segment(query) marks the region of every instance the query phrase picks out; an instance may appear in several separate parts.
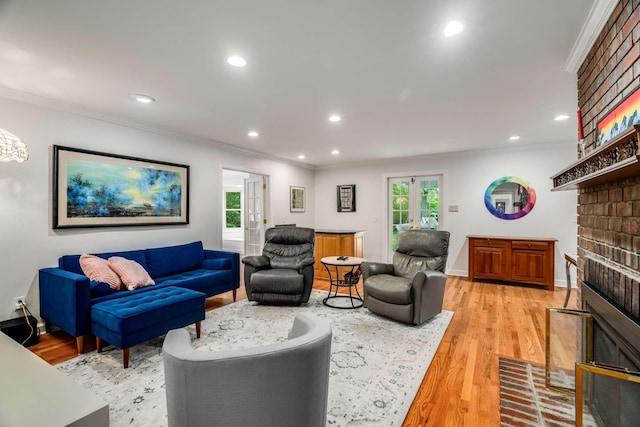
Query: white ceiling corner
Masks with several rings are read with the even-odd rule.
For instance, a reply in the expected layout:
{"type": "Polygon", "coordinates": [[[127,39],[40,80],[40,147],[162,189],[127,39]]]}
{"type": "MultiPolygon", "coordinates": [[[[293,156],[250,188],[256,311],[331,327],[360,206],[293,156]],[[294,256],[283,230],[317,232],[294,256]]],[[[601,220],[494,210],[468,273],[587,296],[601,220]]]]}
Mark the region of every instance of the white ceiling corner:
{"type": "Polygon", "coordinates": [[[565,65],[565,70],[576,75],[579,69],[604,27],[616,6],[620,0],[596,0],[593,5],[587,18],[573,47],[565,65]]]}

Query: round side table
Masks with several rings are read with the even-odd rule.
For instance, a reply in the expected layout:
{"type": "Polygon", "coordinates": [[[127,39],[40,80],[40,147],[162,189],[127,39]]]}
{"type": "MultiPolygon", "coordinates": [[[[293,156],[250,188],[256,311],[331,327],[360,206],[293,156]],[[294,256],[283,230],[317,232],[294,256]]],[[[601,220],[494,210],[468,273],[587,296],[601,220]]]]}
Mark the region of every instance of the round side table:
{"type": "Polygon", "coordinates": [[[342,279],[340,273],[340,267],[351,267],[351,272],[354,272],[359,265],[366,260],[358,257],[344,257],[345,259],[338,259],[343,257],[331,256],[331,257],[322,257],[321,262],[325,267],[328,273],[330,282],[330,287],[328,296],[323,299],[323,304],[332,308],[347,309],[353,309],[362,307],[363,303],[363,299],[360,295],[356,283],[342,279]],[[341,288],[348,288],[350,294],[339,294],[338,291],[341,288]],[[347,300],[347,304],[341,305],[337,302],[341,300],[347,300]],[[356,295],[353,295],[352,289],[355,289],[356,295]]]}

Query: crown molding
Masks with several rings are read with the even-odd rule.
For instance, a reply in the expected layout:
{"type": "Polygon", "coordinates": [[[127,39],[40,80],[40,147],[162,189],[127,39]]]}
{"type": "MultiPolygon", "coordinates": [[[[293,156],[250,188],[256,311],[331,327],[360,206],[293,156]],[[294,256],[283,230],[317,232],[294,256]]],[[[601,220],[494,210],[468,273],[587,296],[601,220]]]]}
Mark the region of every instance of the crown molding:
{"type": "Polygon", "coordinates": [[[596,0],[593,5],[582,28],[565,64],[565,70],[573,74],[576,74],[605,25],[619,1],[620,0],[596,0]]]}

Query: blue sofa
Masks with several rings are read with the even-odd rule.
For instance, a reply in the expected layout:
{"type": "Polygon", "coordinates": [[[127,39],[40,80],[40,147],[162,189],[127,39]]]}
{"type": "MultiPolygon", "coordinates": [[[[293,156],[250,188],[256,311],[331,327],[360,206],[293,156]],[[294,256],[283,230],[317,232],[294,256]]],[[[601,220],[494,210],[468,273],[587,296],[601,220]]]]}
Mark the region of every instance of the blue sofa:
{"type": "Polygon", "coordinates": [[[93,254],[106,259],[115,255],[139,262],[155,281],[155,285],[139,288],[132,291],[114,291],[106,283],[90,281],[83,273],[79,263],[80,255],[67,255],[60,257],[58,267],[44,268],[39,271],[40,314],[47,326],[54,325],[75,337],[79,353],[83,352],[84,336],[91,333],[91,307],[96,303],[119,298],[135,298],[144,293],[161,287],[176,286],[202,292],[208,297],[232,290],[234,302],[240,279],[239,262],[239,254],[232,252],[204,249],[201,241],[188,244],[130,251],[93,254]]]}

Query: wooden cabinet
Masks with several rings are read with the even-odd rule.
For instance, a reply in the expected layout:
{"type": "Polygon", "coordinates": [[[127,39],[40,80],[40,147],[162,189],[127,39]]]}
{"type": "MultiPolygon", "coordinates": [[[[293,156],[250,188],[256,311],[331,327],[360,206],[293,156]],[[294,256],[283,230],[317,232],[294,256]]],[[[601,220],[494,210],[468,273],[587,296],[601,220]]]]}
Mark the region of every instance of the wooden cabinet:
{"type": "Polygon", "coordinates": [[[546,286],[550,290],[554,290],[554,269],[555,239],[547,238],[522,238],[483,236],[468,236],[469,244],[469,280],[480,279],[500,280],[546,286]]]}
{"type": "MultiPolygon", "coordinates": [[[[497,279],[502,279],[507,274],[507,266],[509,262],[509,257],[508,242],[500,240],[490,239],[474,240],[473,262],[474,268],[474,276],[479,277],[497,279]]],[[[472,244],[470,238],[470,249],[472,244]]],[[[470,257],[472,256],[470,251],[470,257]]]]}
{"type": "Polygon", "coordinates": [[[360,231],[346,231],[316,230],[315,256],[314,275],[317,279],[329,280],[327,271],[321,262],[322,257],[335,256],[346,256],[363,257],[363,244],[364,234],[360,231]]]}

